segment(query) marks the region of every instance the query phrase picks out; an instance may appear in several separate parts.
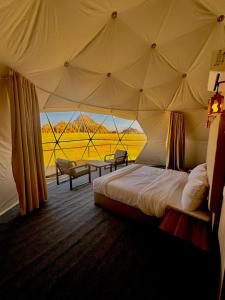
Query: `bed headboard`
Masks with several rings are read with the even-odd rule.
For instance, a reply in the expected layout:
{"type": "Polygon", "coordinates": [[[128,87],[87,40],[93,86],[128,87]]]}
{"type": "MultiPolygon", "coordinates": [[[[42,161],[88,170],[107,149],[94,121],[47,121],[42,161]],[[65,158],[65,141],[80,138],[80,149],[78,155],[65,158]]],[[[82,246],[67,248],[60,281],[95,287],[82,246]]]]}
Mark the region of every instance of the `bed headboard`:
{"type": "Polygon", "coordinates": [[[222,202],[223,188],[225,180],[225,113],[216,117],[213,121],[210,128],[207,151],[207,157],[206,161],[207,165],[207,172],[209,183],[209,200],[208,204],[209,210],[216,214],[220,215],[221,206],[222,202]]]}

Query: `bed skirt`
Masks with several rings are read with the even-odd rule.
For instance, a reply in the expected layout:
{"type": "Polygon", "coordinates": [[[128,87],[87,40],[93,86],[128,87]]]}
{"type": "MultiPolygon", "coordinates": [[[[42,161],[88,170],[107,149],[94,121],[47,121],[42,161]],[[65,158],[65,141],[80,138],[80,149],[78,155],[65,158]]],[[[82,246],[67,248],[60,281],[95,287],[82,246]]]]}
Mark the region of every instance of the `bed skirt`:
{"type": "Polygon", "coordinates": [[[134,220],[140,223],[150,225],[154,225],[158,226],[160,224],[161,220],[160,218],[149,216],[143,213],[138,209],[127,205],[118,201],[111,199],[106,196],[102,194],[94,192],[94,197],[95,205],[102,207],[121,216],[134,220]]]}

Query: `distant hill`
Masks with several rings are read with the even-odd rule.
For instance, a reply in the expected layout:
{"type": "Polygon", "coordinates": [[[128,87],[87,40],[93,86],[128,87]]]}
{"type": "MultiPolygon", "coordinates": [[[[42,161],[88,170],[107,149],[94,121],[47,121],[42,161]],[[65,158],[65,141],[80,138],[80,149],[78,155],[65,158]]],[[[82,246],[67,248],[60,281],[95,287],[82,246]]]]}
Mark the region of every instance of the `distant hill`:
{"type": "Polygon", "coordinates": [[[131,134],[140,134],[140,131],[138,129],[134,128],[128,128],[124,130],[123,129],[122,133],[131,134]]]}
{"type": "MultiPolygon", "coordinates": [[[[99,133],[109,133],[110,131],[104,126],[96,122],[88,116],[86,115],[81,115],[78,117],[73,122],[69,122],[68,126],[66,121],[61,121],[53,126],[53,128],[54,132],[58,133],[62,133],[66,127],[65,133],[69,133],[84,132],[88,132],[88,131],[93,133],[97,131],[99,133]]],[[[45,133],[49,133],[51,132],[51,128],[49,124],[46,124],[42,126],[42,132],[45,133]]]]}

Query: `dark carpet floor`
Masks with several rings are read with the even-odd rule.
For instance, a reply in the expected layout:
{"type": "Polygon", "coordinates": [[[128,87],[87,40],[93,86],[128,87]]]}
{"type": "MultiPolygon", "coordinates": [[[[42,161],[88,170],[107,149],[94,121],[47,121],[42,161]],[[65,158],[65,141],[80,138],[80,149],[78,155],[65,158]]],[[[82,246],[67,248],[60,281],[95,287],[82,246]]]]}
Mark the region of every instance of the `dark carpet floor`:
{"type": "Polygon", "coordinates": [[[49,201],[38,210],[26,217],[18,217],[16,208],[0,218],[0,299],[125,299],[161,299],[165,300],[202,299],[214,300],[213,293],[213,266],[211,256],[184,242],[162,232],[155,226],[147,227],[119,217],[94,205],[92,188],[89,184],[70,191],[68,181],[58,186],[53,183],[49,184],[49,201]]]}

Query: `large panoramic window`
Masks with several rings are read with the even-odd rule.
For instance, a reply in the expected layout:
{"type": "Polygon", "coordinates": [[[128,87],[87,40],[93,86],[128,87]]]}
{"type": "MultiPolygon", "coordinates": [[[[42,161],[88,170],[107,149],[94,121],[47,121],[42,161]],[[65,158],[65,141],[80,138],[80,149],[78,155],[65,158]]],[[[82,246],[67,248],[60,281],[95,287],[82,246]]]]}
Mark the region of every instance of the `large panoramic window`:
{"type": "Polygon", "coordinates": [[[136,120],[129,120],[123,119],[110,115],[104,115],[100,114],[77,112],[57,112],[41,113],[42,139],[44,155],[44,161],[47,175],[54,172],[55,160],[57,158],[63,158],[73,160],[104,160],[104,155],[114,153],[116,149],[124,149],[128,151],[128,157],[130,161],[135,160],[138,155],[141,151],[146,141],[146,137],[142,129],[136,120]]]}

